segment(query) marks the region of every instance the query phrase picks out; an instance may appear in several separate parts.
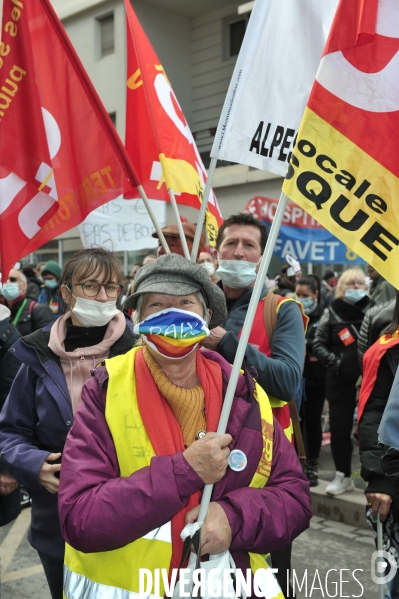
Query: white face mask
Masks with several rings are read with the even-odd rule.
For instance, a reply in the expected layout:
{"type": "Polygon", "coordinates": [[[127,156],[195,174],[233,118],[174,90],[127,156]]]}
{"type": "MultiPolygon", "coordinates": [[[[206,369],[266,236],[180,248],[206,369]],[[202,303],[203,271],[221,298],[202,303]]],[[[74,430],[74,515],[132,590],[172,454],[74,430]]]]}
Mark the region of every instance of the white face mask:
{"type": "Polygon", "coordinates": [[[255,281],[256,277],[256,268],[258,263],[256,263],[240,260],[219,260],[219,266],[217,270],[217,273],[220,277],[223,283],[227,285],[228,287],[236,289],[245,288],[255,281]]]}
{"type": "Polygon", "coordinates": [[[102,302],[73,296],[76,301],[75,305],[72,309],[73,313],[79,321],[82,326],[87,327],[103,326],[109,323],[112,319],[119,311],[116,307],[116,300],[106,302],[102,302]]]}
{"type": "Polygon", "coordinates": [[[204,262],[199,265],[202,267],[207,271],[209,277],[211,277],[215,272],[215,268],[212,262],[204,262]]]}

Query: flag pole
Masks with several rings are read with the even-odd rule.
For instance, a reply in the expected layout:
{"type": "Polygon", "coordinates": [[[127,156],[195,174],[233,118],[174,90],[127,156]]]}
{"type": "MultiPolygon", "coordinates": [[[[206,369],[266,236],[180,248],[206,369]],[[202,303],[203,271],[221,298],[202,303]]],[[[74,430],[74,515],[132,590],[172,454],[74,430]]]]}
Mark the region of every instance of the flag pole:
{"type": "MultiPolygon", "coordinates": [[[[383,548],[383,528],[382,523],[380,519],[380,508],[378,509],[377,520],[377,550],[382,552],[383,548]]],[[[378,593],[379,599],[384,599],[385,593],[384,584],[379,583],[378,586],[378,593]]],[[[379,561],[382,561],[381,557],[379,561]]]]}
{"type": "MultiPolygon", "coordinates": [[[[236,388],[254,318],[275,246],[285,211],[288,202],[288,198],[282,191],[271,228],[266,246],[259,269],[239,341],[233,366],[229,380],[217,431],[218,435],[223,434],[226,430],[227,425],[236,388]]],[[[197,521],[202,522],[205,520],[212,494],[213,485],[205,485],[197,521]]]]}
{"type": "Polygon", "coordinates": [[[186,260],[190,260],[190,254],[187,243],[179,213],[178,208],[173,189],[169,187],[168,192],[170,201],[176,222],[179,234],[180,239],[186,260]]]}
{"type": "Polygon", "coordinates": [[[191,256],[191,262],[195,263],[196,261],[199,247],[201,234],[203,225],[205,221],[205,216],[210,192],[212,185],[215,170],[217,162],[217,157],[212,157],[211,160],[206,183],[203,196],[198,218],[194,239],[193,244],[191,256]]]}
{"type": "Polygon", "coordinates": [[[170,250],[157,220],[151,206],[146,194],[142,185],[138,185],[137,188],[142,199],[157,233],[159,239],[166,253],[170,253],[170,250]]]}

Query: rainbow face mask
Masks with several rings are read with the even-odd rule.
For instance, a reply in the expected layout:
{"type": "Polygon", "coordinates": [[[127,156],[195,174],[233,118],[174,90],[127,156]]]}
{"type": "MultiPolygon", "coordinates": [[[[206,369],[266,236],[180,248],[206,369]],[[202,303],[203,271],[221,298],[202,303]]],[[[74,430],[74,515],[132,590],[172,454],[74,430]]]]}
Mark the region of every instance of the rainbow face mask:
{"type": "Polygon", "coordinates": [[[134,333],[143,335],[147,344],[159,354],[170,359],[180,359],[190,354],[195,349],[199,342],[206,338],[210,333],[206,323],[200,316],[192,312],[173,308],[169,308],[150,315],[140,323],[135,325],[134,333]]]}

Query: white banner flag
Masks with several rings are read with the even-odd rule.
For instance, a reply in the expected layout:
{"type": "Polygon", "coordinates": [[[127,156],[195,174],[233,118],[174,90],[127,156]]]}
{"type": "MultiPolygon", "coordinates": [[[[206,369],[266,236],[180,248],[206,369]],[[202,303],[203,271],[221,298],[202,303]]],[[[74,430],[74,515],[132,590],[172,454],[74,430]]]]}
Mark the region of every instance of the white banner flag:
{"type": "MultiPolygon", "coordinates": [[[[151,236],[155,229],[142,199],[126,200],[121,196],[105,204],[88,215],[82,224],[78,226],[79,231],[84,247],[90,247],[94,244],[108,247],[115,251],[132,251],[157,247],[158,240],[151,236]]],[[[166,202],[150,199],[151,207],[161,228],[166,225],[166,202]]]]}
{"type": "Polygon", "coordinates": [[[223,108],[211,153],[212,157],[250,166],[285,176],[293,145],[314,80],[339,0],[256,0],[223,108]]]}

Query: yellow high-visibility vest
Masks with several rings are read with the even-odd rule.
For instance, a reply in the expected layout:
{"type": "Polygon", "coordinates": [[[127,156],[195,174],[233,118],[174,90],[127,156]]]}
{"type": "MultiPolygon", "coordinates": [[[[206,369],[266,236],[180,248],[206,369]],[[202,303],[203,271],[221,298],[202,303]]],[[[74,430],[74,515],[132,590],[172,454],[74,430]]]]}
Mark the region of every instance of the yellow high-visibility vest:
{"type": "MultiPolygon", "coordinates": [[[[158,528],[150,532],[143,537],[115,550],[92,553],[83,553],[66,544],[64,571],[64,598],[69,599],[127,599],[141,597],[139,591],[139,569],[145,568],[151,571],[164,568],[169,571],[172,554],[171,521],[158,528]]],[[[152,457],[156,456],[144,425],[138,406],[134,367],[135,355],[142,348],[134,348],[126,354],[106,360],[106,366],[109,377],[105,410],[105,417],[114,441],[121,477],[127,477],[150,464],[152,457]]],[[[255,396],[259,404],[262,425],[263,449],[257,470],[252,479],[250,487],[263,488],[268,480],[271,468],[273,451],[273,417],[269,401],[263,389],[256,384],[255,396]]],[[[252,572],[268,567],[265,556],[249,553],[252,572]]],[[[160,584],[160,595],[151,594],[151,599],[161,599],[164,595],[164,587],[161,579],[160,584]]],[[[281,593],[275,599],[285,599],[281,593]]]]}

